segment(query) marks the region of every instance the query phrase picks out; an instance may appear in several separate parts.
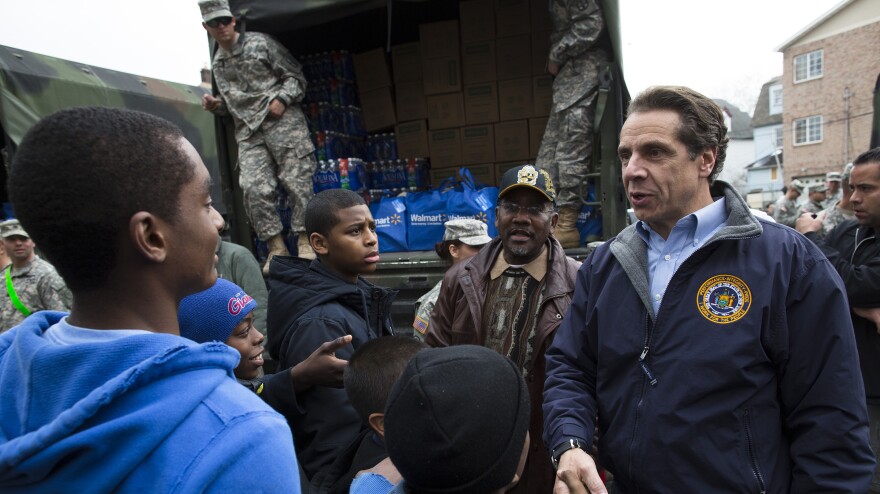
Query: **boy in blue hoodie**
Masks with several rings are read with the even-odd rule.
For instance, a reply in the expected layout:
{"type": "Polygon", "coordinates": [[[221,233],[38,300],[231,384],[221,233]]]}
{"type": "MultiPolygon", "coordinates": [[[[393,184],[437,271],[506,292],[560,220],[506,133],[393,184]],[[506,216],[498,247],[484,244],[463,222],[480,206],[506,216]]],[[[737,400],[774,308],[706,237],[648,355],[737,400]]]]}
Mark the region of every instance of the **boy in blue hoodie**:
{"type": "MultiPolygon", "coordinates": [[[[374,271],[379,260],[378,241],[372,216],[362,197],[347,189],[331,189],[316,194],[306,207],[305,226],[317,259],[309,261],[301,258],[275,256],[270,264],[268,322],[269,341],[267,347],[273,359],[279,360],[279,368],[291,367],[302,361],[324,342],[348,335],[353,336],[351,345],[336,352],[337,357],[348,360],[352,353],[367,341],[393,332],[390,319],[390,307],[396,292],[367,283],[360,275],[374,271]]],[[[316,387],[296,396],[302,414],[298,417],[287,416],[297,447],[297,456],[309,478],[332,463],[337,454],[357,436],[362,426],[361,420],[342,389],[316,387]]]]}
{"type": "Polygon", "coordinates": [[[5,397],[0,403],[0,484],[5,492],[234,492],[246,489],[265,492],[300,492],[297,465],[285,420],[231,378],[240,354],[223,343],[198,344],[180,337],[176,308],[183,297],[209,288],[216,281],[216,230],[221,218],[211,205],[210,175],[193,147],[174,124],[144,113],[110,108],[75,108],[57,112],[35,125],[23,139],[13,159],[9,181],[10,199],[21,221],[74,294],[71,313],[39,312],[0,336],[0,385],[5,397]],[[242,458],[261,457],[262,469],[256,470],[242,458]]]}

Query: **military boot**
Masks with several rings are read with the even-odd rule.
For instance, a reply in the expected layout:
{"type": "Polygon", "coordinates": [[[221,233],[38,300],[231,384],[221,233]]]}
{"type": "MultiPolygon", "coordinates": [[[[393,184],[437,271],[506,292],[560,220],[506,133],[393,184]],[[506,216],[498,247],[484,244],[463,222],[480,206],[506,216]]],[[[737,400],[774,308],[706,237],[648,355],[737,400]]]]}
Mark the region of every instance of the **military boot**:
{"type": "Polygon", "coordinates": [[[316,255],[311,246],[309,241],[309,237],[306,232],[298,232],[298,240],[297,247],[298,257],[308,259],[315,259],[316,255]]]}
{"type": "Polygon", "coordinates": [[[553,236],[559,241],[563,248],[575,248],[580,246],[580,233],[577,228],[577,222],[579,211],[576,209],[568,207],[560,207],[557,225],[553,236]]]}
{"type": "Polygon", "coordinates": [[[288,256],[290,255],[283,238],[281,234],[278,234],[267,240],[268,248],[268,253],[266,261],[263,268],[263,272],[265,276],[269,276],[269,269],[272,258],[277,255],[280,256],[288,256]]]}

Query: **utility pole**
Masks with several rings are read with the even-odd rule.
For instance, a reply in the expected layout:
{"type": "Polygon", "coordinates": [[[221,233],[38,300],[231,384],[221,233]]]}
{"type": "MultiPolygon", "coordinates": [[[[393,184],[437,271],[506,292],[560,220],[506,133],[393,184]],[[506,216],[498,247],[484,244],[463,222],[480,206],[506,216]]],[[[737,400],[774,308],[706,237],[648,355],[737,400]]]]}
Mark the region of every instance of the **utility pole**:
{"type": "Polygon", "coordinates": [[[848,164],[850,162],[848,157],[849,155],[849,149],[850,117],[850,104],[851,94],[847,85],[844,90],[844,101],[845,105],[844,112],[844,164],[848,164]]]}

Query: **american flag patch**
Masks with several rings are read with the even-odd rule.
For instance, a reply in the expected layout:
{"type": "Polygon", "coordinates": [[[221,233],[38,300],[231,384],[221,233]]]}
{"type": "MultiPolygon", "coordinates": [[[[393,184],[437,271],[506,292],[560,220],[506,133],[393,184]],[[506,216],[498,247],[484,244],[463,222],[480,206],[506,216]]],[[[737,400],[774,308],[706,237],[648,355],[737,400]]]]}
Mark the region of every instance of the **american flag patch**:
{"type": "Polygon", "coordinates": [[[418,316],[416,316],[413,326],[414,329],[423,335],[426,333],[429,323],[430,322],[418,316]]]}

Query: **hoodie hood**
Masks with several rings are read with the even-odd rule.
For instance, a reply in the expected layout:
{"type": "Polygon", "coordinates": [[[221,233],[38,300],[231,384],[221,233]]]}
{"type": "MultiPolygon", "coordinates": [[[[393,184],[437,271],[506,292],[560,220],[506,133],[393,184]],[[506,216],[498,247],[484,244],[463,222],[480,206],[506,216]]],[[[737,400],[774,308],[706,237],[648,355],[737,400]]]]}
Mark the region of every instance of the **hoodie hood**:
{"type": "Polygon", "coordinates": [[[367,323],[374,337],[382,336],[383,329],[392,332],[390,320],[390,308],[397,291],[375,286],[359,276],[357,285],[341,278],[318,259],[308,260],[296,257],[285,257],[275,256],[271,265],[269,281],[271,310],[267,322],[269,329],[267,347],[272,357],[277,359],[287,325],[314,308],[332,302],[336,302],[349,308],[361,316],[367,323]]]}
{"type": "Polygon", "coordinates": [[[17,327],[0,335],[0,383],[4,396],[0,403],[0,485],[23,491],[37,483],[46,492],[76,491],[101,492],[113,490],[132,474],[217,386],[232,377],[232,371],[239,359],[238,353],[222,343],[198,344],[174,335],[152,333],[131,335],[99,343],[59,345],[43,336],[54,324],[66,324],[65,313],[47,311],[33,314],[17,327]],[[200,386],[192,386],[193,379],[199,379],[200,386]]]}

